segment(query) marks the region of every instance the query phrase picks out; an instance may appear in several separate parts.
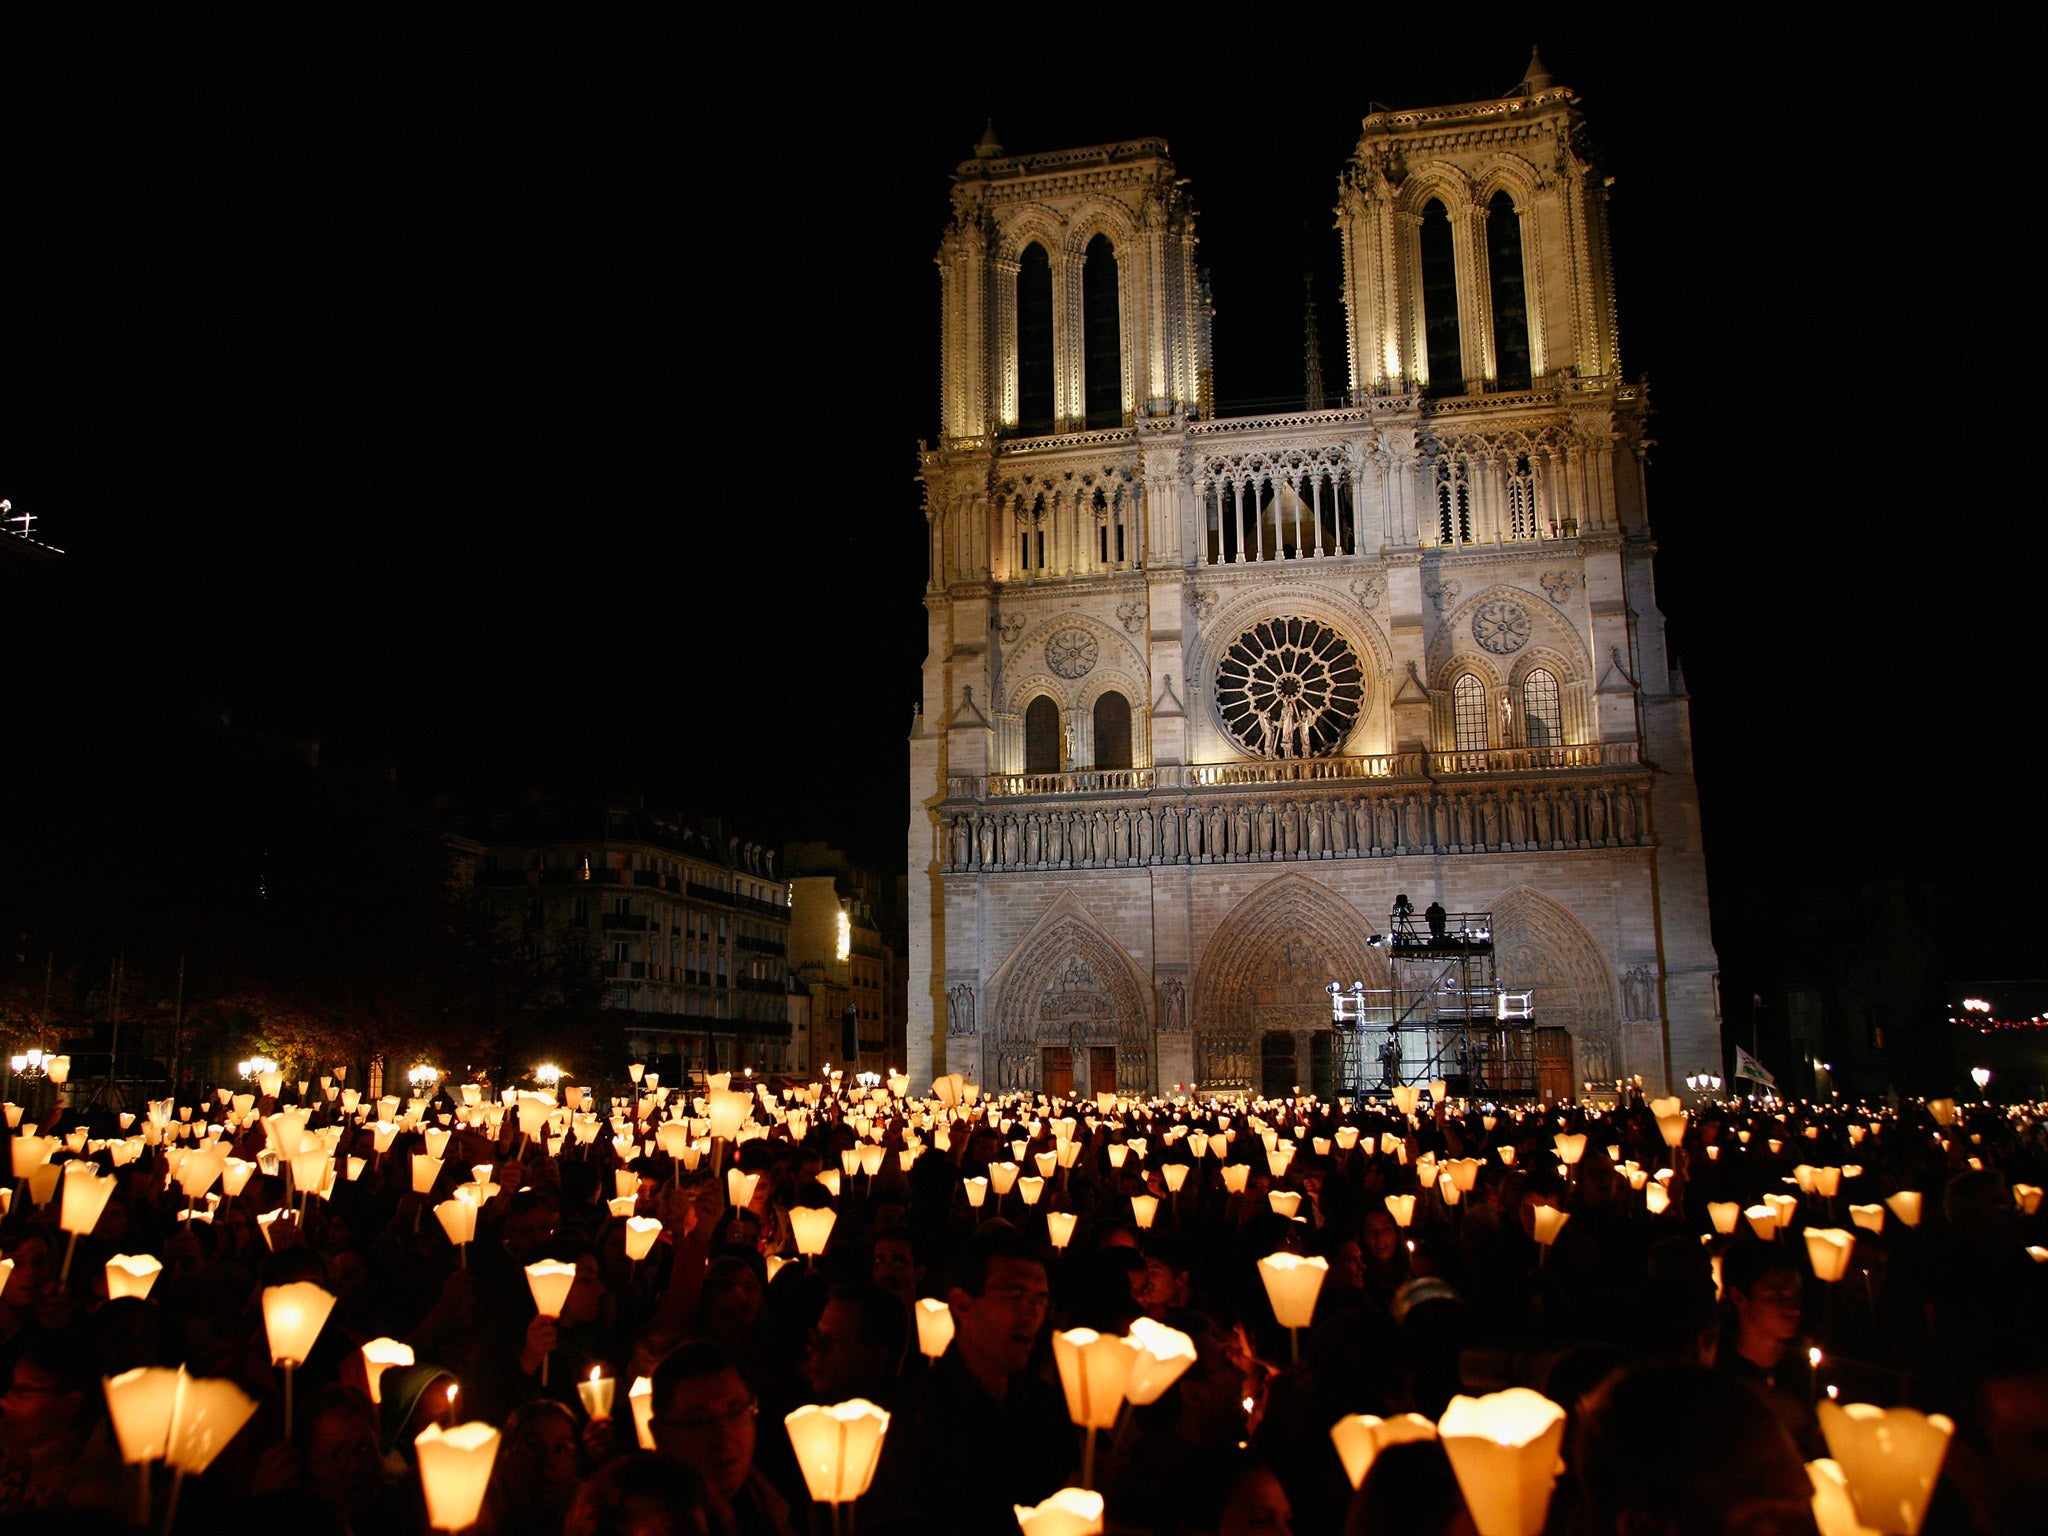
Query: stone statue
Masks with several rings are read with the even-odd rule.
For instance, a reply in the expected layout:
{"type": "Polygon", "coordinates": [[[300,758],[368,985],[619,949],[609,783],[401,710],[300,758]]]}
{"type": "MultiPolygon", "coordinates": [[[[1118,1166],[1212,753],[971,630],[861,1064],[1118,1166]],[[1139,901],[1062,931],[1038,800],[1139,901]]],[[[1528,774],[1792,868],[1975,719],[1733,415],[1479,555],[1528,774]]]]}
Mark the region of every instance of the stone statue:
{"type": "Polygon", "coordinates": [[[948,1020],[947,1031],[949,1036],[971,1036],[975,1034],[975,995],[972,986],[962,983],[951,988],[948,993],[948,1020]]]}
{"type": "Polygon", "coordinates": [[[1637,841],[1639,834],[1638,806],[1636,798],[1630,787],[1625,784],[1618,790],[1616,800],[1616,816],[1618,836],[1622,842],[1632,844],[1637,841]]]}
{"type": "Polygon", "coordinates": [[[1160,984],[1159,1030],[1163,1033],[1180,1033],[1186,1031],[1184,985],[1178,978],[1168,978],[1160,984]]]}
{"type": "Polygon", "coordinates": [[[1630,1021],[1654,1020],[1657,1016],[1656,1001],[1656,979],[1654,971],[1647,965],[1639,965],[1622,975],[1624,1017],[1630,1021]]]}

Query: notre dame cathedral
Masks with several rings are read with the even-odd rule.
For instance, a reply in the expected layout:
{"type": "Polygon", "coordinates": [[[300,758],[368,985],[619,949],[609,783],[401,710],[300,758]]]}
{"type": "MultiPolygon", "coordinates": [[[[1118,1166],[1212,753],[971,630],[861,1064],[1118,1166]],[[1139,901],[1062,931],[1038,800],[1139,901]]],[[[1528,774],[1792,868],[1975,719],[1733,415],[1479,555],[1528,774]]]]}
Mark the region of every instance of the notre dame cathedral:
{"type": "Polygon", "coordinates": [[[1640,1075],[1653,1091],[1723,1068],[1685,689],[1664,643],[1646,514],[1644,392],[1623,375],[1606,222],[1607,180],[1589,157],[1578,98],[1535,62],[1502,98],[1368,116],[1337,190],[1349,380],[1341,407],[1225,418],[1214,413],[1209,308],[1188,196],[1160,139],[1011,156],[989,135],[953,175],[953,219],[942,240],[942,435],[921,457],[929,543],[929,648],[911,744],[909,1068],[916,1081],[954,1070],[995,1091],[1355,1091],[1332,1039],[1331,981],[1398,998],[1384,936],[1397,896],[1484,919],[1499,986],[1523,994],[1549,1094],[1640,1075]]]}

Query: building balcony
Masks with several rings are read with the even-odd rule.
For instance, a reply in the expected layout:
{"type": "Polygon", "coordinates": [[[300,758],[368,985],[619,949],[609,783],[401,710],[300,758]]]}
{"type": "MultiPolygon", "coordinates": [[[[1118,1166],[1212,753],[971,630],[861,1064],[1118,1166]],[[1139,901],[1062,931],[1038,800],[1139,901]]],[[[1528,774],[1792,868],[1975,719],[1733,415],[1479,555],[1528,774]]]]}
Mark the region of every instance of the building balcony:
{"type": "Polygon", "coordinates": [[[1649,774],[1633,742],[1288,760],[1251,760],[1099,773],[954,777],[946,800],[936,806],[941,866],[949,872],[987,872],[1639,847],[1654,842],[1649,774]]]}
{"type": "Polygon", "coordinates": [[[648,928],[649,920],[645,915],[622,914],[614,912],[603,914],[602,925],[605,929],[615,931],[645,932],[648,928]]]}
{"type": "Polygon", "coordinates": [[[1639,749],[1634,741],[1440,752],[1417,751],[1389,754],[1287,759],[1253,759],[1136,769],[1103,769],[1044,774],[996,774],[983,777],[954,775],[948,782],[949,800],[986,800],[1085,795],[1108,795],[1207,788],[1337,783],[1342,781],[1427,782],[1472,775],[1545,773],[1571,770],[1633,768],[1639,766],[1639,749]]]}

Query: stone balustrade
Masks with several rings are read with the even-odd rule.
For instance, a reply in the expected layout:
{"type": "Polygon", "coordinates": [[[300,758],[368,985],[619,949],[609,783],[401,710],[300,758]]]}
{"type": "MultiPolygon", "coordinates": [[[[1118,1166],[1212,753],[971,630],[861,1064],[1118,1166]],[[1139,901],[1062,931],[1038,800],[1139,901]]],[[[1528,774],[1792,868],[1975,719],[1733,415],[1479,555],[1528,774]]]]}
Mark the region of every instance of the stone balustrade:
{"type": "MultiPolygon", "coordinates": [[[[1363,776],[1185,788],[1155,782],[1164,769],[1129,771],[1156,778],[1113,800],[1088,802],[1086,785],[1042,791],[1035,801],[1022,789],[983,800],[961,795],[940,803],[941,861],[946,872],[1009,872],[1480,853],[1510,853],[1635,847],[1653,843],[1647,774],[1615,772],[1565,781],[1448,784],[1429,779],[1373,784],[1363,776]],[[1247,787],[1267,793],[1229,793],[1247,787]]],[[[997,776],[1006,780],[1084,781],[1090,774],[997,776]]],[[[1228,765],[1306,768],[1325,759],[1296,763],[1228,765]]],[[[1530,752],[1613,749],[1515,749],[1530,752]]]]}
{"type": "Polygon", "coordinates": [[[1092,769],[1055,773],[949,777],[949,800],[986,800],[1259,785],[1281,785],[1360,780],[1435,780],[1453,776],[1635,767],[1640,757],[1633,741],[1444,752],[1415,752],[1288,759],[1257,759],[1133,769],[1092,769]]]}

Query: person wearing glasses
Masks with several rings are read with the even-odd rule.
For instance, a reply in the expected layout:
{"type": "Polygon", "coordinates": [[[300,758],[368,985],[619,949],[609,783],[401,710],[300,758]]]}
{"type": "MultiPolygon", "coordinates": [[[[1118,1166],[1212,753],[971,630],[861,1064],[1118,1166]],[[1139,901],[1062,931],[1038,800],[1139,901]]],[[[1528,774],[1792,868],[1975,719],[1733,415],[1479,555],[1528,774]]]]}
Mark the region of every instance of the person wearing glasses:
{"type": "Polygon", "coordinates": [[[863,1507],[863,1525],[873,1530],[975,1533],[1015,1531],[1014,1505],[1034,1505],[1064,1484],[1080,1456],[1059,1389],[1030,1369],[1043,1335],[1051,1301],[1045,1264],[1038,1250],[1013,1233],[987,1233],[975,1239],[953,1265],[945,1297],[955,1320],[955,1338],[944,1356],[906,1388],[892,1420],[871,1494],[863,1507]]]}
{"type": "Polygon", "coordinates": [[[692,1342],[663,1360],[654,1373],[652,1431],[657,1454],[697,1470],[711,1491],[730,1508],[737,1536],[792,1536],[788,1503],[755,1468],[758,1410],[757,1396],[733,1357],[715,1345],[692,1342]]]}

